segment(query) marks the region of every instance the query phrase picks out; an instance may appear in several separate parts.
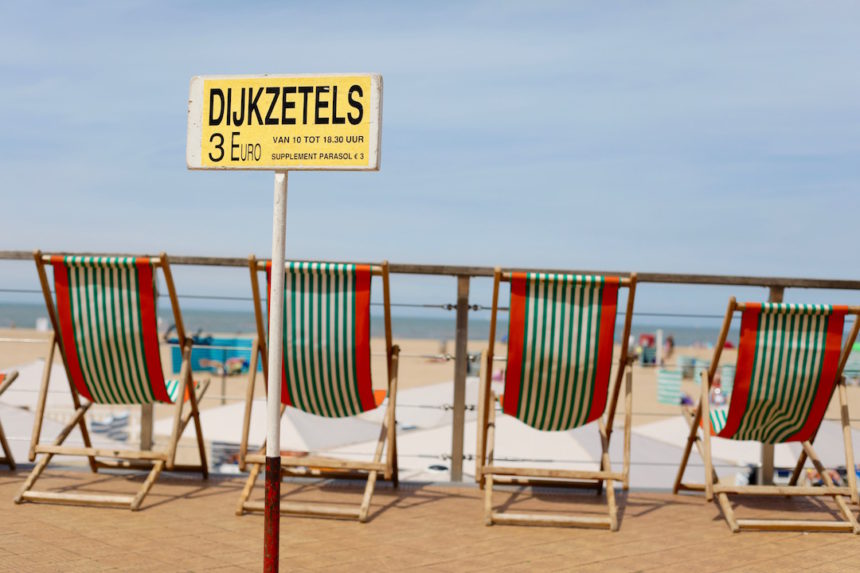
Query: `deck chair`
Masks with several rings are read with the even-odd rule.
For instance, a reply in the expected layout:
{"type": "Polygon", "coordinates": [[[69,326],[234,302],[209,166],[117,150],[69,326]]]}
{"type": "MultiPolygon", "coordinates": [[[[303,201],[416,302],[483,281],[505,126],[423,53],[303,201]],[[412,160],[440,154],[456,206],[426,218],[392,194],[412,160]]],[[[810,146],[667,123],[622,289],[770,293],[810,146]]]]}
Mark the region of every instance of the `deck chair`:
{"type": "Polygon", "coordinates": [[[630,437],[632,402],[632,358],[627,352],[636,284],[635,273],[628,278],[534,273],[510,273],[495,269],[489,345],[480,389],[476,479],[485,490],[485,523],[605,527],[617,532],[618,522],[613,482],[619,481],[626,490],[629,484],[630,437]],[[500,284],[501,280],[511,283],[507,368],[502,404],[503,412],[540,431],[566,431],[598,420],[602,451],[599,471],[507,467],[495,464],[495,395],[490,387],[500,284]],[[540,515],[494,511],[492,499],[494,484],[558,486],[594,488],[600,494],[605,483],[608,512],[606,517],[559,515],[540,515]],[[613,471],[610,463],[609,446],[620,389],[626,372],[623,468],[621,472],[613,471]],[[629,288],[620,355],[611,395],[609,391],[613,356],[618,291],[622,287],[629,288]]]}
{"type": "Polygon", "coordinates": [[[842,374],[848,354],[860,327],[860,321],[856,320],[843,349],[841,344],[846,314],[860,315],[860,307],[766,303],[738,303],[731,298],[709,370],[703,373],[699,403],[689,417],[690,431],[674,486],[675,494],[682,490],[703,491],[708,502],[715,496],[731,530],[737,532],[743,529],[768,530],[841,531],[860,533],[860,529],[843,496],[857,502],[856,476],[848,469],[848,487],[837,487],[823,467],[812,445],[834,391],[838,389],[847,468],[854,467],[845,383],[842,374]],[[711,456],[711,440],[715,437],[738,440],[752,440],[767,444],[799,442],[803,451],[788,486],[758,485],[737,486],[718,483],[711,456]],[[756,519],[736,519],[728,497],[728,495],[823,496],[833,498],[845,519],[841,521],[756,519]],[[727,408],[714,409],[709,403],[709,391],[733,316],[736,311],[741,311],[741,332],[732,394],[727,408]],[[705,484],[692,484],[681,481],[694,444],[705,463],[705,484]],[[807,455],[823,478],[825,487],[799,487],[797,481],[807,455]]]}
{"type": "MultiPolygon", "coordinates": [[[[281,476],[356,477],[367,479],[360,507],[281,502],[281,512],[302,515],[354,518],[366,522],[378,474],[398,485],[395,415],[399,348],[392,344],[388,262],[378,266],[347,264],[286,262],[285,274],[283,356],[281,416],[288,406],[325,418],[354,416],[378,407],[386,394],[375,395],[372,386],[370,364],[370,289],[372,276],[381,276],[383,289],[387,370],[387,404],[378,441],[372,461],[353,461],[313,455],[301,457],[281,456],[281,476]]],[[[238,503],[236,513],[264,511],[264,503],[249,501],[253,487],[265,463],[265,443],[259,453],[248,453],[248,441],[258,357],[262,360],[264,379],[268,376],[268,360],[266,328],[259,291],[258,272],[265,270],[268,294],[271,286],[271,261],[259,261],[252,256],[249,260],[258,337],[253,344],[239,459],[242,472],[250,464],[250,472],[238,503]]]]}
{"type": "Polygon", "coordinates": [[[167,256],[163,252],[158,258],[45,255],[37,250],[34,255],[48,312],[53,328],[37,404],[29,457],[31,462],[42,455],[15,498],[15,502],[47,502],[120,507],[137,511],[162,470],[200,472],[204,479],[209,476],[197,402],[208,388],[208,381],[193,390],[190,360],[192,342],[185,332],[167,256]],[[93,404],[151,405],[157,402],[174,405],[173,431],[166,451],[105,449],[92,447],[85,415],[93,404]],[[33,486],[55,455],[87,457],[93,473],[102,468],[148,470],[148,475],[135,495],[98,495],[73,492],[35,491],[33,486]],[[40,437],[54,353],[58,346],[70,386],[74,412],[71,419],[51,444],[41,444],[40,437]],[[163,272],[173,311],[178,339],[182,348],[181,372],[178,379],[165,379],[162,368],[156,319],[157,291],[156,271],[159,267],[163,272]],[[200,465],[180,465],[175,463],[177,444],[189,422],[193,420],[200,460],[200,465]],[[84,447],[63,446],[64,442],[75,427],[79,427],[84,447]],[[46,266],[52,266],[56,305],[47,279],[46,266]]]}
{"type": "MultiPolygon", "coordinates": [[[[4,457],[0,458],[0,462],[8,465],[10,470],[14,471],[16,467],[15,461],[10,447],[7,440],[2,424],[0,422],[0,446],[3,450],[4,457]]],[[[9,388],[18,375],[17,371],[13,371],[6,373],[0,373],[0,397],[9,388]]]]}

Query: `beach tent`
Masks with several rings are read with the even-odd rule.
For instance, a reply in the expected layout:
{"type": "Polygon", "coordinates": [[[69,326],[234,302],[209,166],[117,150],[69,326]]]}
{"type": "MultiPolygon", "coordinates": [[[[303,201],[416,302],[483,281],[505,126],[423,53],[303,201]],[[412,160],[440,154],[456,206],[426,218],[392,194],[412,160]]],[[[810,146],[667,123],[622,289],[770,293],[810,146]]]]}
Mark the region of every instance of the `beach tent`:
{"type": "MultiPolygon", "coordinates": [[[[12,387],[0,397],[0,403],[33,410],[35,408],[43,376],[45,363],[44,359],[39,359],[29,363],[12,368],[18,371],[19,375],[12,387]]],[[[61,364],[55,364],[50,373],[49,390],[46,400],[46,409],[51,410],[62,410],[75,411],[71,396],[68,390],[69,386],[65,370],[61,364]]]]}
{"type": "MultiPolygon", "coordinates": [[[[281,419],[281,449],[308,452],[319,452],[343,445],[378,438],[379,427],[377,423],[359,418],[341,418],[333,419],[323,418],[292,408],[286,410],[281,419]]],[[[202,410],[200,416],[204,434],[209,441],[226,443],[235,443],[238,449],[237,428],[242,427],[245,403],[234,403],[226,405],[202,410]]],[[[251,417],[248,441],[252,449],[257,449],[264,443],[266,435],[265,400],[255,400],[255,411],[262,415],[251,417]]],[[[173,419],[168,417],[157,420],[154,425],[154,434],[168,437],[172,431],[173,419]]]]}
{"type": "MultiPolygon", "coordinates": [[[[13,455],[18,461],[27,460],[35,415],[31,410],[7,404],[0,401],[0,416],[6,428],[7,438],[13,455]]],[[[95,434],[90,434],[92,447],[108,449],[121,449],[129,447],[126,443],[110,439],[104,435],[95,434]]],[[[65,424],[46,417],[42,424],[42,432],[48,435],[58,435],[63,429],[65,424]]],[[[84,446],[79,430],[75,429],[64,443],[72,447],[80,447],[84,446]]],[[[80,458],[71,458],[63,456],[57,456],[65,461],[71,461],[80,458]]]]}
{"type": "MultiPolygon", "coordinates": [[[[500,417],[497,422],[498,435],[504,440],[504,447],[498,449],[498,459],[513,467],[546,468],[559,468],[593,470],[599,466],[599,457],[595,457],[583,447],[574,431],[556,432],[546,435],[512,418],[500,417]]],[[[401,478],[418,481],[438,481],[447,477],[447,471],[450,467],[450,457],[452,438],[452,425],[448,423],[434,428],[407,430],[398,429],[398,451],[401,478]]],[[[466,422],[464,428],[464,456],[468,459],[474,459],[476,448],[478,420],[473,419],[466,422]]],[[[352,457],[372,451],[374,441],[367,441],[346,446],[334,448],[327,453],[333,456],[352,457]]],[[[471,464],[464,464],[464,478],[474,478],[471,464]]],[[[453,384],[444,384],[450,388],[453,384]]]]}
{"type": "MultiPolygon", "coordinates": [[[[633,427],[633,434],[676,447],[683,451],[686,444],[689,426],[682,415],[633,427]]],[[[714,440],[711,445],[713,457],[740,467],[745,467],[749,465],[757,465],[761,459],[761,444],[757,442],[730,440],[714,440]]],[[[774,463],[776,467],[793,467],[797,460],[797,456],[791,445],[785,443],[774,446],[774,463]]],[[[674,457],[666,461],[676,461],[674,457]]]]}

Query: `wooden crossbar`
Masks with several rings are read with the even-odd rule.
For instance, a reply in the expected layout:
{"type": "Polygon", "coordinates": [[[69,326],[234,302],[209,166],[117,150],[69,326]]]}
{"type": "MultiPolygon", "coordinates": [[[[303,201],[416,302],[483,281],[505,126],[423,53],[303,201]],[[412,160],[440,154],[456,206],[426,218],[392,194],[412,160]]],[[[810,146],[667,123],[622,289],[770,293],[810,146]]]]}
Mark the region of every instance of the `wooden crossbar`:
{"type": "Polygon", "coordinates": [[[611,521],[609,517],[575,516],[569,516],[550,514],[533,514],[505,512],[506,513],[492,512],[492,519],[494,523],[513,525],[541,525],[598,528],[611,528],[611,521]]]}
{"type": "MultiPolygon", "coordinates": [[[[381,462],[377,463],[362,461],[357,461],[334,458],[313,456],[301,457],[289,457],[281,456],[281,465],[285,467],[303,467],[323,469],[345,469],[369,471],[384,471],[387,465],[381,462]]],[[[249,454],[246,458],[246,463],[265,464],[265,454],[249,454]]]]}
{"type": "MultiPolygon", "coordinates": [[[[310,503],[288,502],[281,502],[280,507],[282,513],[286,513],[298,515],[310,515],[322,517],[339,517],[358,518],[360,515],[360,508],[356,507],[345,507],[326,505],[319,505],[310,503]]],[[[250,512],[261,513],[265,511],[265,503],[261,501],[252,501],[245,504],[245,510],[250,512]]]]}
{"type": "Polygon", "coordinates": [[[37,445],[35,449],[37,453],[74,456],[96,456],[123,459],[132,460],[167,460],[167,454],[160,452],[124,450],[114,450],[89,447],[75,447],[55,445],[37,445]]]}
{"type": "Polygon", "coordinates": [[[761,496],[821,496],[850,495],[850,489],[847,487],[810,486],[806,487],[802,486],[770,486],[766,485],[742,486],[714,484],[713,493],[742,494],[761,496]]]}
{"type": "Polygon", "coordinates": [[[854,525],[846,521],[832,521],[832,522],[816,520],[777,520],[755,519],[737,519],[736,522],[741,529],[773,531],[820,531],[843,532],[852,532],[854,529],[854,525]]]}
{"type": "Polygon", "coordinates": [[[521,476],[525,477],[546,478],[573,479],[616,480],[620,481],[624,478],[623,473],[618,472],[579,470],[547,469],[543,468],[531,468],[509,467],[490,465],[485,465],[482,469],[482,473],[488,475],[521,476]]]}
{"type": "Polygon", "coordinates": [[[61,493],[59,492],[35,491],[27,491],[22,494],[23,500],[34,502],[40,502],[59,503],[75,505],[117,507],[129,508],[136,497],[132,495],[108,494],[61,493]]]}
{"type": "MultiPolygon", "coordinates": [[[[372,276],[382,276],[384,271],[382,265],[374,264],[369,264],[372,276]]],[[[254,259],[257,270],[262,271],[266,270],[266,267],[269,261],[270,260],[264,259],[254,259]]],[[[322,262],[318,262],[321,264],[353,264],[351,263],[340,263],[322,262]]],[[[303,261],[295,261],[298,262],[305,262],[303,261]]]]}

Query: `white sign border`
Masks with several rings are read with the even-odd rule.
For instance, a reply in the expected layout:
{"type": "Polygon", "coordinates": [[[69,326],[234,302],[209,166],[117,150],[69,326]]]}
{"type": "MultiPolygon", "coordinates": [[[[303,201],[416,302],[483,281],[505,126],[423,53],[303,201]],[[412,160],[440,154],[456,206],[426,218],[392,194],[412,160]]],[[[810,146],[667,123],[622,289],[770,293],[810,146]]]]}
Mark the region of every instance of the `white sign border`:
{"type": "Polygon", "coordinates": [[[190,84],[188,104],[186,155],[187,169],[194,170],[292,171],[297,170],[330,171],[379,171],[381,161],[382,109],[382,95],[383,81],[380,73],[334,73],[332,74],[271,74],[249,75],[205,75],[192,77],[190,84]],[[269,78],[291,78],[350,77],[371,76],[370,109],[370,134],[368,162],[366,166],[307,166],[300,164],[285,166],[262,165],[258,166],[203,166],[202,160],[203,88],[205,79],[229,79],[233,80],[269,78]]]}

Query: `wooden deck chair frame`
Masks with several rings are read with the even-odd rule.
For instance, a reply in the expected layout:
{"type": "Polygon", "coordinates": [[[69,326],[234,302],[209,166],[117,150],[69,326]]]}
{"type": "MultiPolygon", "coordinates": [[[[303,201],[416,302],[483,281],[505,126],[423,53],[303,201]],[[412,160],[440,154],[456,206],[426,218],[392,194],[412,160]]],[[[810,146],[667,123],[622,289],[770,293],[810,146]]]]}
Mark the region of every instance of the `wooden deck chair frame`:
{"type": "MultiPolygon", "coordinates": [[[[285,476],[366,479],[364,494],[359,507],[348,507],[314,503],[305,503],[282,501],[280,505],[281,513],[294,515],[359,519],[361,523],[366,523],[377,479],[382,473],[382,479],[392,482],[394,487],[398,487],[398,473],[395,419],[399,347],[392,343],[389,282],[389,265],[387,260],[379,265],[371,265],[372,276],[381,276],[383,284],[385,338],[387,362],[387,392],[388,400],[375,452],[371,461],[356,461],[320,456],[295,457],[281,456],[281,480],[285,476]],[[388,446],[383,460],[383,451],[387,442],[388,446]]],[[[264,503],[249,500],[255,484],[265,464],[265,442],[256,453],[249,453],[248,441],[258,360],[262,360],[262,367],[264,382],[268,379],[268,350],[266,333],[267,325],[260,295],[258,273],[266,269],[267,260],[259,260],[251,256],[249,261],[257,334],[252,346],[252,355],[245,407],[239,458],[240,471],[245,471],[250,464],[250,471],[236,508],[236,515],[240,516],[245,512],[264,512],[264,503]]],[[[282,417],[287,407],[282,403],[280,411],[282,417]]]]}
{"type": "MultiPolygon", "coordinates": [[[[0,463],[8,465],[10,470],[14,471],[16,468],[16,464],[13,455],[3,428],[2,423],[0,423],[0,447],[2,447],[4,457],[0,458],[0,463]]],[[[0,381],[0,397],[8,389],[17,377],[18,375],[17,371],[6,372],[0,381]]]]}
{"type": "Polygon", "coordinates": [[[182,350],[182,359],[177,398],[174,407],[173,429],[166,451],[146,450],[121,450],[93,448],[85,416],[94,402],[86,401],[76,387],[70,374],[65,341],[60,337],[59,319],[44,266],[52,262],[52,256],[36,251],[34,255],[46,305],[53,328],[44,368],[37,404],[28,460],[33,462],[38,454],[42,455],[15,498],[15,503],[32,502],[63,503],[77,505],[119,507],[137,511],[162,471],[200,472],[204,479],[208,478],[208,469],[199,413],[198,403],[208,387],[208,381],[202,382],[195,391],[189,391],[192,386],[191,358],[192,339],[186,335],[167,255],[163,253],[158,257],[148,259],[154,268],[160,268],[163,272],[173,312],[177,334],[182,350]],[[149,471],[148,475],[135,495],[38,491],[31,489],[55,455],[86,457],[93,473],[100,469],[125,469],[149,471]],[[55,348],[59,348],[69,383],[73,405],[75,410],[70,420],[51,444],[39,443],[55,348]],[[200,460],[200,465],[182,465],[174,463],[179,440],[188,424],[193,421],[200,460]],[[80,429],[84,447],[72,447],[62,445],[76,426],[80,429]],[[184,404],[187,400],[189,407],[185,412],[184,404]]]}
{"type": "Polygon", "coordinates": [[[546,525],[603,528],[618,531],[618,514],[613,482],[620,481],[624,490],[629,488],[630,447],[632,412],[632,366],[635,356],[628,355],[628,342],[631,326],[637,278],[636,272],[619,280],[619,288],[628,287],[628,295],[620,354],[610,396],[598,422],[602,451],[599,471],[506,467],[494,464],[495,442],[495,403],[498,397],[491,390],[492,371],[500,282],[510,282],[513,274],[496,268],[494,278],[489,344],[483,370],[484,376],[479,389],[478,436],[476,470],[476,480],[484,490],[484,510],[485,524],[546,525]],[[493,511],[493,489],[496,484],[527,486],[569,487],[593,489],[601,496],[605,483],[608,516],[601,517],[549,514],[534,514],[493,511]],[[613,471],[610,463],[609,447],[622,381],[625,394],[623,465],[621,472],[613,471]]]}
{"type": "Polygon", "coordinates": [[[815,437],[801,442],[802,452],[794,469],[788,486],[766,485],[752,485],[740,486],[721,484],[714,468],[711,451],[711,432],[702,428],[702,420],[710,420],[709,393],[734,313],[745,309],[748,305],[737,302],[733,296],[729,303],[709,370],[702,373],[701,394],[697,406],[686,416],[690,429],[681,462],[674,483],[673,492],[685,491],[704,492],[707,501],[712,501],[715,497],[732,532],[746,530],[809,531],[838,531],[860,533],[860,527],[843,496],[849,497],[854,504],[858,499],[856,475],[852,470],[854,463],[845,379],[842,374],[854,341],[860,329],[860,307],[847,307],[846,315],[855,315],[855,322],[840,353],[833,390],[839,393],[841,421],[849,486],[835,486],[812,446],[815,437]],[[754,496],[805,496],[830,497],[836,502],[844,521],[767,519],[737,519],[728,497],[728,494],[754,496]],[[683,476],[694,445],[704,461],[705,469],[704,484],[683,482],[683,476]],[[807,456],[821,475],[825,485],[821,487],[805,487],[796,485],[807,456]]]}

